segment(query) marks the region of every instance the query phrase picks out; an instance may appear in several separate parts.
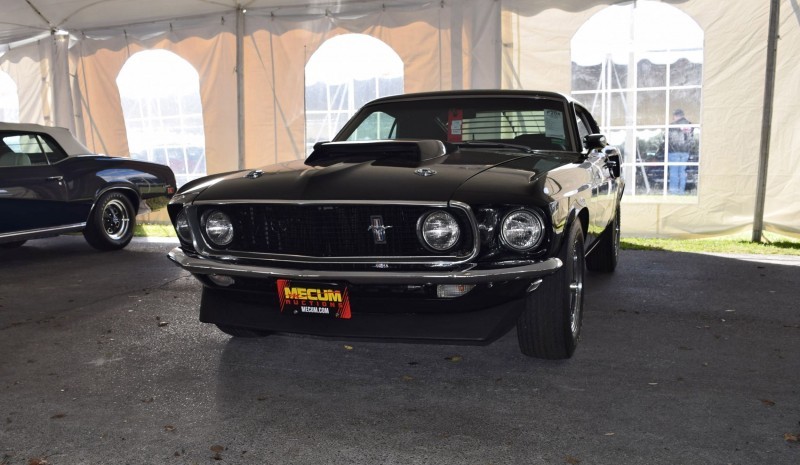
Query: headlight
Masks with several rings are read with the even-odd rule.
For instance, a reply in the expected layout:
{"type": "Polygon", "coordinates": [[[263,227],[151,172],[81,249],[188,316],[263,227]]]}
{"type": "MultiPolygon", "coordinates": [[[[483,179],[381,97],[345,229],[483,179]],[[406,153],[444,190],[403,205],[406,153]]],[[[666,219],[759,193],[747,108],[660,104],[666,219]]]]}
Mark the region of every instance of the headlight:
{"type": "Polygon", "coordinates": [[[451,248],[458,242],[460,235],[460,228],[454,216],[444,211],[434,211],[422,217],[422,219],[419,230],[425,245],[436,251],[445,251],[451,248]]]}
{"type": "Polygon", "coordinates": [[[178,215],[175,222],[175,228],[178,235],[184,242],[192,243],[192,238],[191,231],[187,216],[185,210],[182,210],[178,215]]]}
{"type": "Polygon", "coordinates": [[[507,214],[502,221],[500,234],[501,242],[507,247],[518,252],[523,252],[531,250],[540,244],[542,240],[544,231],[544,224],[540,216],[528,210],[516,210],[507,214]]]}
{"type": "Polygon", "coordinates": [[[234,233],[232,222],[226,214],[217,210],[213,210],[205,215],[204,223],[205,231],[209,239],[214,245],[223,246],[230,244],[233,239],[234,233]]]}

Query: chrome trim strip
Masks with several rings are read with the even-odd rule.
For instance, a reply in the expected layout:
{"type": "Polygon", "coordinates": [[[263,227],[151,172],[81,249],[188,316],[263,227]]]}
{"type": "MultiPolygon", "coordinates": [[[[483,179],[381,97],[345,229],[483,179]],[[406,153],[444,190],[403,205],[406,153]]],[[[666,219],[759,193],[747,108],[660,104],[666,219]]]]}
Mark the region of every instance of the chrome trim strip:
{"type": "Polygon", "coordinates": [[[86,226],[86,222],[49,228],[44,228],[6,233],[0,233],[0,239],[18,239],[33,238],[42,235],[48,236],[49,235],[55,235],[83,230],[86,226]]]}
{"type": "Polygon", "coordinates": [[[416,206],[445,207],[449,206],[447,201],[423,201],[419,202],[409,201],[376,201],[354,200],[296,200],[274,199],[263,200],[251,199],[237,199],[233,200],[216,201],[212,200],[202,200],[193,202],[192,205],[219,205],[242,204],[277,204],[308,205],[373,205],[403,205],[416,206]]]}
{"type": "Polygon", "coordinates": [[[540,262],[517,267],[483,270],[451,271],[416,271],[412,272],[392,271],[328,271],[288,269],[270,266],[256,266],[225,262],[188,255],[178,246],[168,253],[168,258],[177,265],[193,274],[205,275],[216,274],[266,279],[273,278],[283,278],[309,280],[343,281],[355,284],[474,284],[504,281],[537,279],[552,274],[561,268],[562,262],[557,258],[550,258],[540,262]]]}
{"type": "Polygon", "coordinates": [[[358,201],[354,200],[334,201],[321,201],[315,200],[305,201],[283,200],[231,200],[227,201],[197,201],[184,206],[194,237],[193,246],[201,255],[220,260],[230,261],[242,258],[261,260],[280,261],[300,263],[353,264],[381,263],[402,264],[435,264],[441,266],[456,266],[464,264],[476,258],[480,251],[480,238],[477,221],[469,205],[458,201],[446,202],[377,201],[358,201]],[[473,247],[468,256],[439,255],[419,256],[318,257],[301,255],[274,254],[240,251],[229,251],[212,247],[202,233],[200,220],[195,211],[198,206],[209,205],[230,205],[232,204],[270,204],[315,205],[397,205],[420,206],[434,208],[455,208],[464,211],[468,219],[474,242],[473,247]]]}

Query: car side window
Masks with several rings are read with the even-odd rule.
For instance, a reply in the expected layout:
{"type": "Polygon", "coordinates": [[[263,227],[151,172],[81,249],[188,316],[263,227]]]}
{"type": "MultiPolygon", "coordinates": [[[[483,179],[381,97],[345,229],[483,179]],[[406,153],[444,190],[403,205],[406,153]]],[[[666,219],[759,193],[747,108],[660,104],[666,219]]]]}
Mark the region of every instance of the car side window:
{"type": "Polygon", "coordinates": [[[7,133],[0,136],[0,167],[33,166],[46,165],[54,163],[67,157],[61,148],[47,136],[43,135],[28,133],[15,133],[9,134],[7,133]]]}
{"type": "Polygon", "coordinates": [[[590,114],[584,109],[581,107],[577,106],[575,107],[576,113],[576,119],[581,143],[583,144],[584,137],[590,134],[594,134],[599,133],[599,129],[590,114]]]}

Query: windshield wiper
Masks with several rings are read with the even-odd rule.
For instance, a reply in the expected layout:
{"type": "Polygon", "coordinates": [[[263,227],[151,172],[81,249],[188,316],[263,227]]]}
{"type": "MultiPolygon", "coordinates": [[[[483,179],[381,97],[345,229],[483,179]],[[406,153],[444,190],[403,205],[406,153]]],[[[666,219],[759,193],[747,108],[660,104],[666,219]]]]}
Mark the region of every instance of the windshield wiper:
{"type": "Polygon", "coordinates": [[[508,148],[523,151],[526,153],[532,153],[535,151],[529,147],[525,145],[514,144],[497,142],[493,142],[487,141],[488,142],[472,141],[465,141],[461,142],[455,142],[454,145],[461,147],[493,148],[508,148]]]}

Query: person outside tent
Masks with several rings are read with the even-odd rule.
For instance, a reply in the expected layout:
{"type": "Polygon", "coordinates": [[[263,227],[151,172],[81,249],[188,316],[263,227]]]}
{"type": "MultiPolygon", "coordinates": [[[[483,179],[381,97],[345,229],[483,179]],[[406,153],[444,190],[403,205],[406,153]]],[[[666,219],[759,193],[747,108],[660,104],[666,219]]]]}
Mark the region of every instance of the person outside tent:
{"type": "Polygon", "coordinates": [[[685,164],[688,160],[693,141],[693,128],[689,126],[691,122],[685,118],[684,110],[680,109],[676,109],[673,113],[673,125],[679,125],[684,127],[673,127],[669,129],[668,161],[671,163],[682,163],[679,165],[669,165],[668,180],[668,188],[670,194],[684,194],[685,190],[687,177],[685,164]]]}

